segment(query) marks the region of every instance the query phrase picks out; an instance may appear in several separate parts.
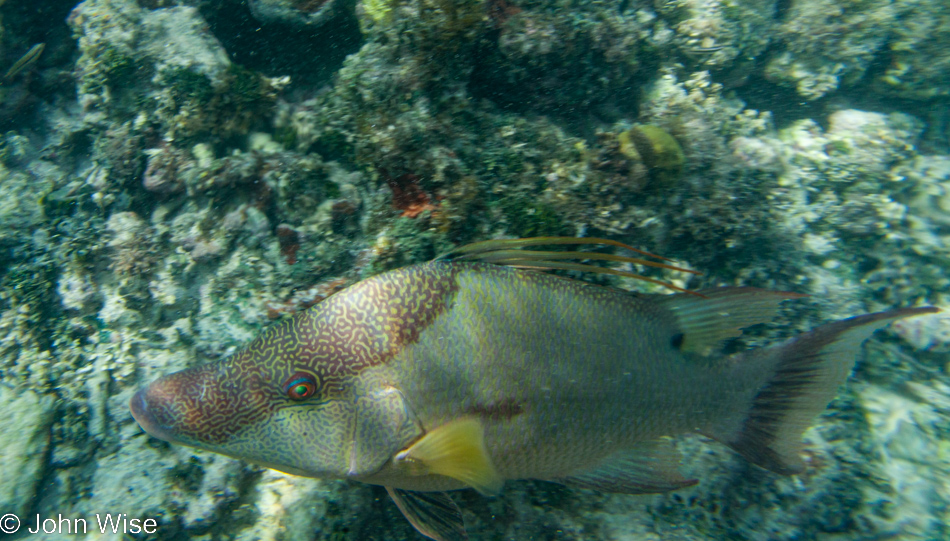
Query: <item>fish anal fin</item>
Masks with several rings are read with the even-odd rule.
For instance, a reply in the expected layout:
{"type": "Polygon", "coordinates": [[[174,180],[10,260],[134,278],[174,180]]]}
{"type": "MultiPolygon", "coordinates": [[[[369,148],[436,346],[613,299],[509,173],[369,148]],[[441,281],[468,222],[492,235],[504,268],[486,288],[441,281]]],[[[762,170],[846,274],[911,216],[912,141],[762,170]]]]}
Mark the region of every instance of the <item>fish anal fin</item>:
{"type": "Polygon", "coordinates": [[[699,481],[685,478],[679,471],[680,459],[670,440],[660,439],[640,443],[633,447],[610,456],[593,469],[563,478],[554,479],[554,481],[571,486],[609,492],[632,494],[662,493],[694,485],[699,481]]]}
{"type": "Polygon", "coordinates": [[[675,314],[684,338],[680,347],[682,351],[707,355],[724,340],[741,335],[744,328],[770,321],[775,317],[783,301],[806,296],[801,294],[746,287],[723,287],[696,291],[701,296],[679,294],[662,297],[660,301],[675,314]]]}
{"type": "Polygon", "coordinates": [[[458,480],[486,495],[494,495],[501,491],[503,481],[491,461],[484,443],[482,422],[474,417],[463,417],[440,426],[426,434],[411,446],[394,457],[394,462],[405,466],[411,475],[438,474],[458,480]]]}
{"type": "Polygon", "coordinates": [[[751,400],[751,406],[738,425],[729,428],[728,423],[702,432],[730,446],[748,460],[771,471],[787,475],[800,473],[806,467],[801,457],[803,433],[833,398],[850,373],[861,344],[876,331],[899,319],[940,311],[930,306],[863,315],[824,325],[775,347],[750,353],[746,360],[736,365],[734,378],[744,378],[743,371],[764,373],[764,380],[751,400]]]}
{"type": "Polygon", "coordinates": [[[458,541],[468,539],[460,509],[446,492],[419,492],[397,489],[387,486],[386,489],[396,505],[413,527],[423,535],[437,541],[458,541]]]}

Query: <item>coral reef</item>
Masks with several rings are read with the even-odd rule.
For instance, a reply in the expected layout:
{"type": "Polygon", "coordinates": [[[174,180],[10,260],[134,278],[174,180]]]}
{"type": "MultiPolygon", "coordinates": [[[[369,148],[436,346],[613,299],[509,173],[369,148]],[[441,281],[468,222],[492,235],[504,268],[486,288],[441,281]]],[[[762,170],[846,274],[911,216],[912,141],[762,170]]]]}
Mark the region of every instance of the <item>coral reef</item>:
{"type": "Polygon", "coordinates": [[[70,15],[69,24],[79,36],[79,48],[82,54],[78,61],[80,102],[85,112],[84,122],[94,124],[121,119],[131,123],[133,130],[142,134],[156,129],[165,143],[203,139],[213,141],[245,133],[267,113],[284,81],[268,79],[232,63],[218,41],[210,34],[195,8],[181,6],[155,10],[142,9],[133,2],[94,0],[79,4],[70,15]]]}
{"type": "Polygon", "coordinates": [[[900,7],[894,3],[871,0],[851,3],[845,5],[834,2],[805,0],[791,3],[783,22],[778,31],[783,50],[772,56],[766,69],[766,75],[773,80],[794,85],[799,95],[809,99],[818,98],[836,90],[841,85],[857,82],[887,43],[887,34],[880,32],[881,26],[889,26],[899,14],[900,7]],[[822,40],[816,39],[815,32],[819,32],[822,40]]]}
{"type": "Polygon", "coordinates": [[[724,69],[739,73],[747,73],[753,60],[764,52],[776,24],[775,20],[778,3],[772,0],[747,0],[730,2],[717,0],[678,0],[657,4],[657,13],[672,32],[671,39],[681,57],[708,69],[724,69]]]}
{"type": "Polygon", "coordinates": [[[950,42],[950,7],[941,2],[923,4],[917,9],[908,10],[900,25],[895,25],[893,40],[889,45],[888,66],[882,75],[878,75],[876,89],[883,94],[921,100],[950,96],[950,87],[946,75],[950,67],[950,56],[947,52],[947,46],[950,42]]]}
{"type": "Polygon", "coordinates": [[[568,8],[567,3],[531,4],[507,6],[501,1],[492,21],[498,37],[485,47],[476,62],[472,89],[475,94],[489,99],[501,105],[521,109],[540,110],[557,114],[571,114],[595,106],[607,107],[623,98],[637,82],[636,76],[645,60],[641,43],[648,32],[637,13],[631,10],[614,13],[603,12],[593,4],[582,4],[568,8]]]}
{"type": "MultiPolygon", "coordinates": [[[[11,513],[90,517],[104,510],[159,520],[157,539],[390,539],[416,536],[378,487],[299,478],[148,438],[130,417],[127,402],[140,382],[231,354],[268,326],[371,274],[434,257],[463,242],[503,236],[608,235],[704,271],[696,278],[660,268],[637,271],[679,286],[748,285],[809,293],[774,324],[755,329],[729,348],[763,344],[826,320],[916,303],[950,307],[950,145],[947,140],[947,7],[945,2],[705,0],[599,2],[550,0],[295,1],[97,0],[51,2],[33,15],[26,3],[0,0],[0,71],[4,72],[39,42],[42,54],[0,87],[0,412],[19,428],[1,449],[0,502],[11,513]],[[777,85],[819,105],[804,108],[753,98],[777,85]],[[309,77],[306,56],[329,74],[309,77]]],[[[619,496],[532,482],[512,482],[498,499],[457,492],[472,538],[657,539],[934,539],[948,536],[947,464],[950,325],[945,314],[905,321],[872,340],[848,387],[807,435],[807,472],[787,479],[747,465],[723,447],[692,436],[676,442],[699,486],[665,495],[619,496]]],[[[604,279],[602,284],[661,292],[651,285],[604,279]]]]}
{"type": "Polygon", "coordinates": [[[819,98],[844,86],[852,86],[859,82],[875,62],[887,65],[885,71],[873,74],[878,92],[915,99],[927,99],[947,95],[946,68],[950,59],[946,47],[950,35],[947,31],[948,8],[945,2],[936,1],[914,2],[896,2],[865,0],[845,4],[823,0],[796,0],[790,3],[777,32],[776,40],[780,45],[768,62],[765,74],[772,80],[795,87],[799,95],[807,99],[819,98]]]}

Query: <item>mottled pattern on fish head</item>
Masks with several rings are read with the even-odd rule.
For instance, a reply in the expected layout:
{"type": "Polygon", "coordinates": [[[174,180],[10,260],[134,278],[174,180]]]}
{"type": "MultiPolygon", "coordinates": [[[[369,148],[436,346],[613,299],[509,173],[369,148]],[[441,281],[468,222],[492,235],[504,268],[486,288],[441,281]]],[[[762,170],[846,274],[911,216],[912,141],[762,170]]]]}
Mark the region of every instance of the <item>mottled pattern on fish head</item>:
{"type": "Polygon", "coordinates": [[[406,346],[417,341],[421,332],[449,308],[456,293],[456,279],[451,264],[432,263],[398,270],[360,282],[303,313],[270,328],[241,351],[227,359],[165,376],[138,392],[130,403],[134,416],[147,432],[164,440],[205,449],[263,464],[283,471],[317,477],[358,478],[373,473],[422,432],[390,374],[389,362],[406,346]]]}

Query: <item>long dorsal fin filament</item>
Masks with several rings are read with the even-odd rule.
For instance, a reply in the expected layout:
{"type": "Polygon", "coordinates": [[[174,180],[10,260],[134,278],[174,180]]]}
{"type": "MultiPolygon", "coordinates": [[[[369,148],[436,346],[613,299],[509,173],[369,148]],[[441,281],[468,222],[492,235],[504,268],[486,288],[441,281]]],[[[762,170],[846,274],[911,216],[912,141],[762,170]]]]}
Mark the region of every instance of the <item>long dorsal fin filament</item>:
{"type": "Polygon", "coordinates": [[[577,237],[551,236],[549,237],[534,237],[514,239],[495,239],[477,242],[459,247],[446,254],[442,255],[438,259],[448,258],[457,259],[461,256],[469,256],[486,252],[492,252],[505,249],[518,249],[532,246],[547,245],[607,245],[622,248],[641,255],[667,261],[671,261],[670,259],[644,251],[623,243],[609,239],[590,237],[592,238],[577,237]]]}
{"type": "Polygon", "coordinates": [[[702,273],[690,269],[644,259],[589,251],[561,252],[533,250],[524,250],[523,248],[546,245],[594,245],[618,247],[648,257],[670,262],[670,259],[644,251],[614,240],[599,238],[561,237],[533,237],[518,239],[501,239],[478,242],[460,247],[436,259],[478,261],[527,269],[542,270],[564,270],[613,275],[635,279],[658,285],[677,291],[688,293],[702,297],[702,295],[665,282],[627,271],[574,262],[564,260],[593,260],[626,263],[678,271],[697,275],[702,273]]]}

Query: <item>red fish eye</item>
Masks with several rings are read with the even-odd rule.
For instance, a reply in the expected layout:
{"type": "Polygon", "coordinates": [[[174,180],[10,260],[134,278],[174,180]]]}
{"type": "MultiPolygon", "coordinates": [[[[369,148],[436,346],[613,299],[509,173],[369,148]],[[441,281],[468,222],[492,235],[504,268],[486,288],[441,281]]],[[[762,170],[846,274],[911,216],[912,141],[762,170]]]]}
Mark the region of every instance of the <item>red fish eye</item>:
{"type": "Polygon", "coordinates": [[[316,381],[313,375],[306,373],[298,372],[288,379],[284,386],[284,391],[290,399],[297,401],[306,399],[312,396],[316,390],[316,381]]]}

